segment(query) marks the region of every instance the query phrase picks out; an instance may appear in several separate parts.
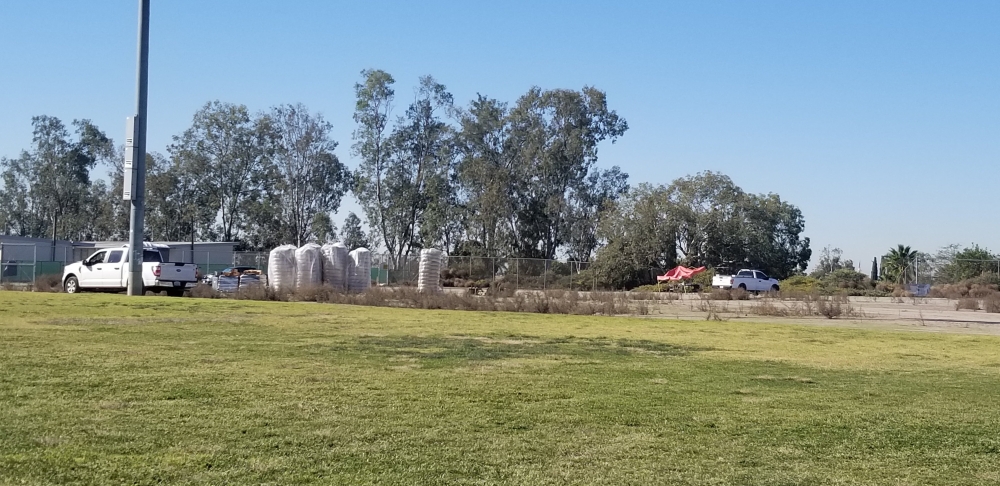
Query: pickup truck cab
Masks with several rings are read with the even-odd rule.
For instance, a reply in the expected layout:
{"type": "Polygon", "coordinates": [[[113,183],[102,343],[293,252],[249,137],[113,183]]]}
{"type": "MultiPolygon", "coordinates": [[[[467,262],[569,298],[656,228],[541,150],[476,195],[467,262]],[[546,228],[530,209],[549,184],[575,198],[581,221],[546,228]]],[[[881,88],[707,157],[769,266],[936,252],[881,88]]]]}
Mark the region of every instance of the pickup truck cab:
{"type": "Polygon", "coordinates": [[[713,288],[729,289],[736,288],[751,292],[766,292],[771,291],[776,292],[780,290],[779,281],[768,276],[763,272],[756,270],[742,269],[735,275],[717,275],[713,277],[712,284],[713,288]]]}
{"type": "MultiPolygon", "coordinates": [[[[86,290],[119,292],[127,289],[129,277],[128,268],[128,245],[118,248],[112,248],[99,250],[83,261],[73,263],[65,266],[63,274],[63,288],[68,293],[75,293],[86,290]]],[[[192,264],[165,262],[161,250],[169,247],[145,243],[143,251],[142,273],[144,290],[156,292],[165,291],[171,296],[182,296],[185,290],[195,285],[197,281],[197,266],[192,264]]]]}

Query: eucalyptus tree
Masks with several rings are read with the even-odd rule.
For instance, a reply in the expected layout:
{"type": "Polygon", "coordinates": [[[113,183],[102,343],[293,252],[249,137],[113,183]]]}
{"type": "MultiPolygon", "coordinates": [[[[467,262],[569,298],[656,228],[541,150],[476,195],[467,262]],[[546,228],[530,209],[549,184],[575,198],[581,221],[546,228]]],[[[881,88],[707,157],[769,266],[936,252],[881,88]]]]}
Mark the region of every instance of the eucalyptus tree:
{"type": "Polygon", "coordinates": [[[594,268],[601,282],[613,288],[630,287],[653,282],[650,269],[666,270],[676,265],[678,259],[676,231],[673,220],[673,205],[667,188],[644,183],[630,190],[604,210],[596,236],[607,243],[597,251],[594,268]]]}
{"type": "Polygon", "coordinates": [[[113,142],[89,120],[74,120],[76,139],[72,139],[66,126],[57,118],[49,116],[37,116],[32,118],[33,131],[32,148],[16,159],[5,160],[3,177],[5,189],[6,227],[23,236],[41,237],[46,231],[53,241],[51,258],[55,259],[55,239],[84,236],[93,216],[86,210],[91,192],[90,172],[98,162],[110,159],[114,155],[113,142]]]}
{"type": "Polygon", "coordinates": [[[478,94],[478,99],[471,101],[468,108],[458,112],[459,125],[456,136],[456,150],[458,159],[456,167],[456,183],[458,195],[456,206],[460,206],[465,217],[465,238],[477,243],[484,256],[507,256],[515,244],[512,230],[516,223],[515,204],[516,183],[514,170],[516,163],[516,151],[511,138],[511,125],[507,104],[478,94]]]}
{"type": "Polygon", "coordinates": [[[277,135],[269,118],[260,114],[252,115],[246,106],[214,101],[208,103],[195,113],[191,126],[180,135],[174,137],[174,142],[168,149],[172,157],[187,168],[188,172],[197,176],[208,195],[210,206],[217,215],[219,236],[226,241],[235,241],[240,238],[249,220],[248,216],[251,209],[264,195],[272,190],[274,178],[274,167],[272,159],[276,148],[277,135]]]}
{"type": "Polygon", "coordinates": [[[208,168],[203,166],[205,159],[177,157],[169,159],[157,153],[147,154],[147,166],[146,233],[151,239],[169,241],[190,241],[192,245],[196,241],[213,239],[216,235],[212,227],[215,222],[217,213],[213,204],[212,190],[202,183],[202,178],[208,168]]]}
{"type": "Polygon", "coordinates": [[[598,233],[602,218],[618,199],[629,191],[628,175],[615,166],[608,170],[600,171],[592,171],[582,184],[578,185],[571,193],[568,220],[568,233],[566,237],[566,253],[570,260],[588,261],[600,244],[598,233]]]}
{"type": "Polygon", "coordinates": [[[392,87],[395,81],[390,74],[381,70],[364,70],[361,74],[364,81],[355,85],[356,104],[353,118],[357,125],[353,133],[352,153],[360,159],[359,166],[355,172],[353,191],[375,233],[383,238],[390,253],[396,253],[398,244],[390,223],[392,216],[387,206],[390,196],[385,182],[390,168],[390,117],[393,107],[395,93],[392,87]]]}
{"type": "Polygon", "coordinates": [[[303,104],[277,106],[272,109],[269,116],[276,135],[275,166],[278,177],[274,188],[279,195],[282,220],[287,227],[286,236],[290,242],[300,245],[317,236],[313,231],[313,223],[319,215],[325,215],[329,221],[329,213],[334,212],[339,208],[343,195],[349,190],[351,175],[334,153],[337,143],[330,138],[331,125],[319,114],[311,114],[303,104]]]}
{"type": "Polygon", "coordinates": [[[415,99],[390,128],[388,124],[394,97],[392,77],[382,71],[364,71],[365,82],[356,85],[357,102],[355,116],[358,126],[354,136],[354,153],[362,159],[355,176],[355,193],[369,221],[374,227],[392,260],[398,263],[417,248],[442,243],[450,216],[449,207],[453,200],[452,174],[454,157],[453,130],[444,118],[452,113],[453,99],[444,86],[429,76],[422,77],[415,94],[415,99]]]}
{"type": "Polygon", "coordinates": [[[585,87],[579,91],[561,89],[544,91],[536,87],[521,97],[510,113],[512,142],[515,146],[516,160],[513,170],[515,206],[512,231],[517,254],[528,257],[553,258],[567,241],[573,209],[572,204],[573,193],[586,185],[587,178],[598,159],[598,145],[605,140],[616,141],[628,128],[626,121],[608,108],[605,93],[592,87],[585,87]]]}

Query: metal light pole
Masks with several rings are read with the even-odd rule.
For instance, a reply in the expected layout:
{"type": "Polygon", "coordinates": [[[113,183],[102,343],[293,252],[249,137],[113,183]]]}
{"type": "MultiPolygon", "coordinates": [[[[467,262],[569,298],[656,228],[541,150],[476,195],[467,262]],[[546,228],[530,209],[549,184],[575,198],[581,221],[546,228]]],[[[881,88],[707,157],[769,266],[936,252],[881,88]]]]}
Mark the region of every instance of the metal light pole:
{"type": "Polygon", "coordinates": [[[132,148],[133,152],[129,154],[130,148],[126,147],[126,161],[132,155],[132,167],[126,167],[125,199],[131,199],[129,250],[129,276],[128,295],[143,295],[142,266],[144,222],[144,208],[146,161],[147,102],[149,30],[149,0],[139,0],[139,21],[136,113],[133,119],[134,129],[128,133],[126,137],[134,137],[132,148]],[[130,174],[135,188],[129,186],[130,174]],[[132,174],[127,173],[131,170],[132,174]]]}

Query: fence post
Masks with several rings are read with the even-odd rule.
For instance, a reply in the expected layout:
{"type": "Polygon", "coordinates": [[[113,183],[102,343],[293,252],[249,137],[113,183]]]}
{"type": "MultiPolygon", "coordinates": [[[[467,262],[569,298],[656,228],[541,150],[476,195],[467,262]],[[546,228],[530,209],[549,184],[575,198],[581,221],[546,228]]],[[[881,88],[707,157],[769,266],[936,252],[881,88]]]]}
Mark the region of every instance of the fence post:
{"type": "MultiPolygon", "coordinates": [[[[519,289],[519,258],[515,257],[515,290],[519,289]]],[[[1000,269],[1000,263],[998,263],[998,269],[1000,269]]]]}
{"type": "Polygon", "coordinates": [[[4,264],[3,253],[3,244],[4,243],[0,242],[0,283],[2,283],[3,279],[3,272],[5,268],[4,264]]]}
{"type": "Polygon", "coordinates": [[[491,287],[495,286],[495,278],[496,264],[495,257],[491,259],[491,287]]]}
{"type": "Polygon", "coordinates": [[[545,259],[544,261],[543,259],[543,291],[547,290],[547,272],[549,259],[545,259]]]}
{"type": "MultiPolygon", "coordinates": [[[[33,286],[37,277],[37,266],[38,262],[37,257],[37,245],[33,245],[33,252],[32,273],[32,277],[31,282],[33,286]]],[[[54,246],[53,248],[53,254],[54,252],[54,246]]]]}

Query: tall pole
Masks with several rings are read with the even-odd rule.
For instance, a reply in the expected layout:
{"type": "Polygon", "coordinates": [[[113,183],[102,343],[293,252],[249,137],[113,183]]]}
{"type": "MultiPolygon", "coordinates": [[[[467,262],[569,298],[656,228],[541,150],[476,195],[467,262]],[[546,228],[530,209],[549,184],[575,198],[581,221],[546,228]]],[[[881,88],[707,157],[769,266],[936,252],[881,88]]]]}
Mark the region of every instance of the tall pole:
{"type": "Polygon", "coordinates": [[[134,164],[135,176],[135,193],[131,202],[129,248],[130,255],[128,295],[143,295],[142,267],[144,220],[144,206],[146,163],[147,103],[149,30],[149,0],[139,0],[139,29],[138,40],[136,116],[135,115],[136,132],[134,164]]]}

